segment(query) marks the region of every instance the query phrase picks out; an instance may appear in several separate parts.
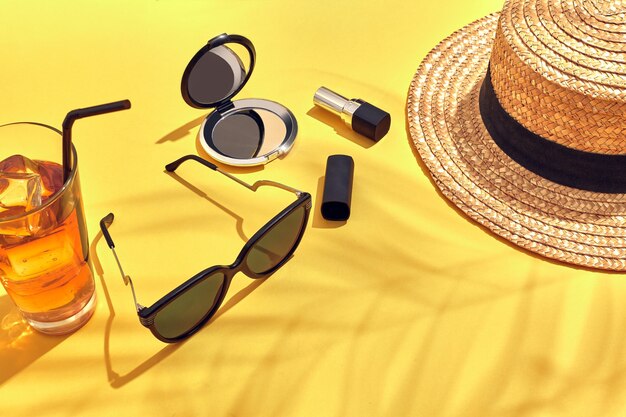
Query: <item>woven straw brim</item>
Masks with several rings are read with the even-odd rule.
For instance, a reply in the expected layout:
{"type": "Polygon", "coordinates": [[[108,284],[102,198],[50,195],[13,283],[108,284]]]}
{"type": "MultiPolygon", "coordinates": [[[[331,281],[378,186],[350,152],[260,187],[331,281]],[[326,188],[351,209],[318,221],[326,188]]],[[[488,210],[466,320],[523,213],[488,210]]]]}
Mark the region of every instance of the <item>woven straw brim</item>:
{"type": "Polygon", "coordinates": [[[553,183],[525,169],[512,160],[495,144],[483,124],[479,109],[478,94],[487,70],[499,13],[495,13],[477,21],[454,33],[429,53],[420,66],[411,84],[408,99],[408,120],[413,143],[442,193],[470,217],[502,237],[528,250],[560,261],[588,267],[621,271],[626,270],[626,194],[605,194],[579,190],[553,183]]]}

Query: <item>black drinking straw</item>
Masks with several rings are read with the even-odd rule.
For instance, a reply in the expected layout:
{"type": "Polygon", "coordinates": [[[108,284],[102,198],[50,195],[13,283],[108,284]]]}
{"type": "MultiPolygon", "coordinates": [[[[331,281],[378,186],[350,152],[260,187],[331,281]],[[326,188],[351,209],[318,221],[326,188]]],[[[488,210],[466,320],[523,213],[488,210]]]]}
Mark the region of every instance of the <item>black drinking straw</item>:
{"type": "Polygon", "coordinates": [[[127,109],[131,108],[131,104],[129,100],[124,100],[115,102],[79,109],[73,110],[68,113],[65,118],[62,125],[63,145],[63,179],[64,183],[69,178],[71,171],[71,144],[72,138],[71,131],[74,121],[78,119],[127,109]]]}

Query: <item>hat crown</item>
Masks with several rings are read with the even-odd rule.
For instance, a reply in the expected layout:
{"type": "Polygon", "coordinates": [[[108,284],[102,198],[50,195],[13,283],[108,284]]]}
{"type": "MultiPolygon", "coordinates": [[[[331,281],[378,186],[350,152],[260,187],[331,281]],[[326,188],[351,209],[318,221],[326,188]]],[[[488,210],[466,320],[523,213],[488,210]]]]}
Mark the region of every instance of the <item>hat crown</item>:
{"type": "Polygon", "coordinates": [[[495,93],[503,108],[525,128],[542,137],[562,145],[581,151],[608,154],[626,154],[626,0],[508,0],[500,16],[490,62],[491,74],[495,93]]]}

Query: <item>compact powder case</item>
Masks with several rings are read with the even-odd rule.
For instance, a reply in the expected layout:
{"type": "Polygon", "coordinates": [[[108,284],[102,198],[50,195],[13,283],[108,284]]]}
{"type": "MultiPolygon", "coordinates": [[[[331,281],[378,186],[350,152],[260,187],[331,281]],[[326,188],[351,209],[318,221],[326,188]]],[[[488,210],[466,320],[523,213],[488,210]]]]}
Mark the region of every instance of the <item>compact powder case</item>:
{"type": "Polygon", "coordinates": [[[181,92],[184,99],[190,106],[203,109],[214,108],[201,125],[199,135],[201,146],[214,159],[225,164],[237,166],[252,166],[265,164],[288,152],[294,144],[297,132],[297,122],[292,112],[282,105],[273,101],[262,99],[249,99],[231,100],[248,81],[255,65],[255,50],[250,40],[242,36],[222,34],[212,39],[194,55],[184,71],[181,84],[181,92]]]}

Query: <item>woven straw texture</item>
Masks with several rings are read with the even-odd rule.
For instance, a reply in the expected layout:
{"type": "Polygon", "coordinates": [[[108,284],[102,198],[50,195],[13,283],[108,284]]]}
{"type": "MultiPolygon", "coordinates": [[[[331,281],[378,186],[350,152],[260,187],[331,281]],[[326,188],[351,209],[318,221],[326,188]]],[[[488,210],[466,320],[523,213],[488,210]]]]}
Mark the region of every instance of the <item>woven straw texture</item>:
{"type": "MultiPolygon", "coordinates": [[[[621,4],[600,2],[531,0],[507,2],[498,24],[499,13],[485,17],[452,34],[429,53],[420,66],[410,86],[408,102],[408,122],[413,143],[442,193],[472,218],[502,237],[526,249],[556,260],[588,267],[621,271],[626,270],[626,194],[604,194],[580,190],[553,183],[521,167],[500,150],[484,127],[479,111],[478,94],[490,60],[494,38],[499,37],[493,54],[499,59],[498,78],[509,86],[510,106],[523,107],[519,112],[534,111],[543,122],[536,123],[532,118],[523,125],[539,134],[541,129],[553,131],[554,115],[544,110],[547,104],[540,101],[558,90],[564,94],[556,103],[583,110],[581,120],[595,120],[598,125],[603,125],[602,117],[584,117],[588,113],[605,117],[608,123],[610,112],[618,113],[625,96],[624,90],[614,86],[606,88],[614,79],[613,75],[594,68],[596,81],[585,80],[558,69],[558,64],[550,65],[527,47],[523,52],[515,51],[516,46],[506,41],[513,35],[506,33],[517,27],[518,32],[529,30],[527,26],[513,22],[514,10],[523,11],[516,17],[528,22],[526,16],[537,16],[541,13],[529,14],[524,10],[549,10],[557,7],[581,17],[567,25],[558,19],[552,19],[552,40],[559,40],[562,49],[552,49],[553,53],[568,56],[565,48],[577,47],[580,54],[591,57],[594,50],[599,54],[603,54],[587,34],[583,41],[565,30],[603,33],[593,38],[598,44],[613,45],[614,62],[626,61],[626,44],[621,43],[626,37],[625,16],[621,4]],[[535,90],[523,99],[521,93],[532,87],[544,92],[538,95],[535,90]],[[503,74],[515,74],[517,79],[506,81],[503,74]],[[613,105],[602,107],[609,102],[613,105]]],[[[626,137],[622,134],[615,134],[612,147],[626,137]]],[[[506,91],[496,90],[499,100],[506,91]]],[[[570,134],[558,133],[560,140],[570,134]]]]}
{"type": "Polygon", "coordinates": [[[503,9],[496,33],[491,62],[493,85],[499,100],[505,110],[530,131],[565,146],[589,152],[619,154],[626,153],[626,48],[626,22],[607,24],[594,19],[587,9],[594,7],[594,3],[578,1],[533,0],[529,1],[508,1],[503,9]]]}

